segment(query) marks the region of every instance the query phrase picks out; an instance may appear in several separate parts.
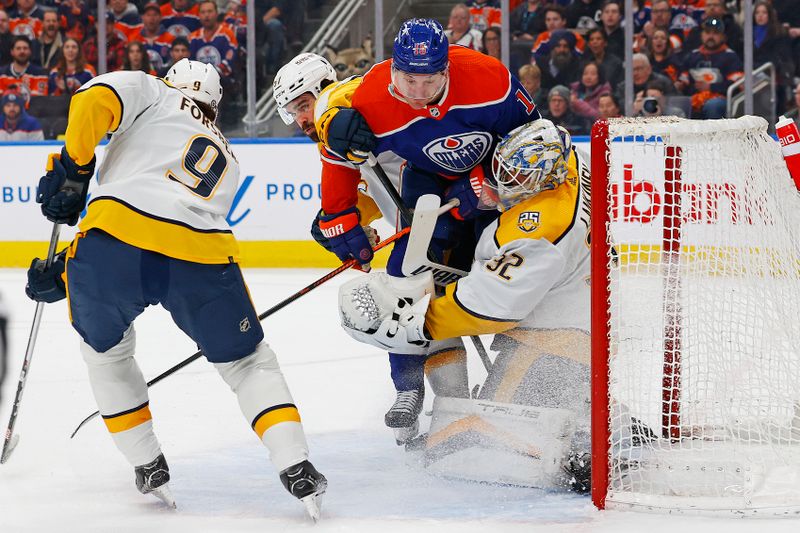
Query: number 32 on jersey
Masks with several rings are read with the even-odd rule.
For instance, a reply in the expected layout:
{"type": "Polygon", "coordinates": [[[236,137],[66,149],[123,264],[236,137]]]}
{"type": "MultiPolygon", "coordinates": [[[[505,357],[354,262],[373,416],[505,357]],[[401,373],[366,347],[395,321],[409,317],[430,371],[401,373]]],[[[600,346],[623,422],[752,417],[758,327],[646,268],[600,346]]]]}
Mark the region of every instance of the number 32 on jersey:
{"type": "Polygon", "coordinates": [[[225,175],[229,165],[228,159],[221,148],[209,136],[197,135],[189,140],[183,152],[182,160],[182,170],[176,171],[170,168],[165,175],[170,179],[179,182],[194,194],[207,200],[212,198],[218,185],[225,175]]]}

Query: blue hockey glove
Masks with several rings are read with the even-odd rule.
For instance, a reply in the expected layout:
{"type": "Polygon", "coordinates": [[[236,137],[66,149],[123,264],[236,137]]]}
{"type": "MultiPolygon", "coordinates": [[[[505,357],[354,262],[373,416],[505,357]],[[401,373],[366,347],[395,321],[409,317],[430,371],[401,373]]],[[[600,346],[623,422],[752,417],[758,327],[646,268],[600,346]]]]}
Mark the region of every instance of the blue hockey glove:
{"type": "Polygon", "coordinates": [[[62,300],[66,297],[66,289],[64,281],[62,277],[65,269],[65,252],[55,255],[53,263],[49,268],[45,267],[46,261],[38,258],[34,258],[27,272],[28,281],[25,288],[25,292],[30,299],[38,302],[51,303],[62,300]]]}
{"type": "Polygon", "coordinates": [[[329,239],[323,234],[320,228],[320,218],[323,212],[321,209],[317,214],[311,226],[311,234],[315,241],[328,251],[333,252],[329,239]]]}
{"type": "Polygon", "coordinates": [[[64,147],[59,155],[51,154],[49,158],[47,173],[40,179],[38,188],[36,201],[41,204],[41,211],[50,222],[72,225],[77,223],[79,215],[83,210],[85,206],[89,183],[94,174],[96,158],[84,165],[78,165],[70,157],[64,147]]]}
{"type": "Polygon", "coordinates": [[[331,215],[320,214],[319,225],[321,233],[327,238],[333,252],[343,262],[351,258],[355,258],[362,265],[370,262],[373,257],[373,250],[366,232],[359,224],[360,216],[358,211],[354,206],[338,213],[331,215]]]}
{"type": "Polygon", "coordinates": [[[350,108],[342,108],[331,118],[327,133],[327,144],[334,152],[355,162],[362,162],[377,145],[377,140],[363,116],[357,110],[350,108]]]}
{"type": "Polygon", "coordinates": [[[480,213],[478,207],[482,192],[483,182],[485,178],[483,167],[479,165],[471,171],[469,176],[459,179],[445,191],[445,203],[457,197],[460,203],[459,206],[449,210],[455,219],[462,220],[473,218],[480,213]]]}

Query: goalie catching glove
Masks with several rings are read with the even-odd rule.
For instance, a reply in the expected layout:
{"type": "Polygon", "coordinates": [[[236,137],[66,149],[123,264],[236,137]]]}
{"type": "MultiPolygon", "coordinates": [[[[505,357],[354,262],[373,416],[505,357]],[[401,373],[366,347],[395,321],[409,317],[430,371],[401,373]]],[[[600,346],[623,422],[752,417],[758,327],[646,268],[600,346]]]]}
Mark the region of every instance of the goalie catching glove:
{"type": "Polygon", "coordinates": [[[342,326],[349,335],[358,341],[375,346],[394,353],[409,354],[424,354],[432,341],[424,331],[425,314],[433,291],[433,275],[429,272],[406,278],[394,277],[382,272],[358,277],[342,285],[339,292],[339,307],[342,326]]]}

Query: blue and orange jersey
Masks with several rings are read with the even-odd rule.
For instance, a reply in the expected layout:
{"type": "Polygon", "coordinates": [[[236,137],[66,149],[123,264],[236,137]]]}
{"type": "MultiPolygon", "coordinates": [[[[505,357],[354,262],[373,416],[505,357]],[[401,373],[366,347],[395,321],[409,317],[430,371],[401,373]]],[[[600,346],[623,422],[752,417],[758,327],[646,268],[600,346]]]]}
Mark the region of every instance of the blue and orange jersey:
{"type": "Polygon", "coordinates": [[[11,87],[16,85],[21,94],[24,96],[27,105],[31,96],[46,96],[48,93],[48,72],[43,68],[37,65],[29,64],[24,73],[18,74],[13,71],[13,63],[0,67],[0,94],[3,93],[11,87]]]}
{"type": "Polygon", "coordinates": [[[115,30],[122,33],[125,37],[126,41],[130,41],[130,35],[137,31],[142,25],[142,20],[137,11],[130,10],[132,11],[126,11],[121,17],[113,17],[114,21],[113,23],[115,30]]]}
{"type": "Polygon", "coordinates": [[[199,12],[199,5],[195,4],[185,11],[177,11],[170,2],[161,6],[161,10],[162,18],[161,22],[165,29],[175,37],[179,36],[188,37],[193,32],[200,29],[201,25],[198,14],[199,12]]]}
{"type": "Polygon", "coordinates": [[[214,65],[223,77],[231,74],[236,57],[238,44],[233,30],[227,23],[220,23],[217,29],[211,37],[206,39],[202,28],[195,31],[189,36],[190,46],[190,55],[191,59],[214,65]]]}
{"type": "Polygon", "coordinates": [[[39,18],[28,16],[22,16],[20,17],[14,17],[9,19],[9,30],[12,35],[25,35],[31,40],[36,39],[41,35],[43,28],[43,21],[39,18]]]}
{"type": "Polygon", "coordinates": [[[482,32],[488,28],[494,26],[499,27],[501,24],[501,9],[498,1],[490,0],[482,4],[473,1],[467,3],[470,15],[470,22],[472,27],[482,32]]]}
{"type": "Polygon", "coordinates": [[[727,92],[729,86],[744,75],[742,62],[735,52],[723,44],[719,49],[711,51],[702,46],[690,52],[683,63],[683,69],[679,79],[688,85],[687,90],[688,94],[693,94],[697,92],[693,82],[698,81],[698,77],[710,84],[710,92],[724,96],[727,92]]]}
{"type": "Polygon", "coordinates": [[[175,36],[165,30],[163,26],[159,29],[159,33],[154,36],[149,36],[145,35],[144,26],[140,26],[129,35],[129,42],[137,41],[143,44],[148,56],[151,65],[156,71],[160,70],[170,62],[170,52],[171,44],[174,40],[175,36]]]}
{"type": "Polygon", "coordinates": [[[48,92],[50,96],[65,95],[72,95],[84,84],[96,76],[96,72],[92,66],[87,64],[81,71],[70,73],[69,72],[62,76],[55,68],[50,71],[48,86],[48,92]]]}
{"type": "Polygon", "coordinates": [[[89,28],[93,27],[95,23],[95,18],[90,12],[89,8],[83,3],[77,6],[63,2],[58,7],[59,24],[64,33],[64,37],[76,39],[79,43],[83,42],[89,32],[89,28]]]}
{"type": "MultiPolygon", "coordinates": [[[[540,113],[519,81],[496,59],[466,48],[455,46],[449,48],[449,81],[438,103],[416,110],[391,93],[391,59],[377,64],[362,78],[352,78],[326,88],[316,103],[317,132],[323,140],[327,139],[327,119],[334,115],[325,112],[334,108],[351,107],[362,113],[378,140],[374,155],[390,151],[409,162],[415,168],[451,179],[468,175],[470,170],[490,156],[497,140],[519,126],[542,117],[540,113]]],[[[343,192],[340,186],[338,194],[353,197],[354,192],[343,192]]],[[[326,183],[323,183],[323,206],[325,202],[326,183]]]]}

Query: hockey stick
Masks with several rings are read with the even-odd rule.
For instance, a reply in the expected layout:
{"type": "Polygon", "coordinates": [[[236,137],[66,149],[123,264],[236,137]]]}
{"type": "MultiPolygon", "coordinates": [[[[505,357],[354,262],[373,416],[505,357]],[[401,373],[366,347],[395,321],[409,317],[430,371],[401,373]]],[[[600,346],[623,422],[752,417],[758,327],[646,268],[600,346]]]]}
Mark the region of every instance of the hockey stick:
{"type": "MultiPolygon", "coordinates": [[[[428,214],[428,220],[432,222],[425,225],[428,239],[417,239],[416,243],[423,243],[426,250],[424,268],[420,269],[412,269],[416,273],[432,270],[435,284],[443,286],[469,274],[466,272],[433,262],[433,256],[430,246],[430,240],[433,234],[436,219],[439,215],[437,211],[433,220],[428,214]]],[[[404,223],[409,226],[413,226],[414,220],[412,211],[406,206],[397,190],[391,182],[384,170],[373,154],[369,154],[367,162],[373,170],[384,188],[397,208],[404,223]]],[[[470,338],[487,372],[491,371],[492,363],[482,342],[478,336],[471,336],[470,338]]],[[[405,256],[401,269],[405,275],[409,275],[406,271],[405,256]]],[[[439,207],[440,199],[434,195],[423,195],[435,198],[437,203],[435,207],[439,207]]],[[[418,244],[417,257],[422,257],[421,251],[422,245],[418,244]]],[[[429,206],[433,208],[432,199],[427,201],[429,206]]],[[[407,253],[411,245],[411,241],[409,239],[407,253]]]]}
{"type": "MultiPolygon", "coordinates": [[[[357,265],[356,259],[350,259],[338,267],[262,313],[258,315],[258,320],[261,321],[275,313],[319,286],[345,271],[357,265]]],[[[146,384],[148,388],[159,382],[200,358],[203,354],[202,350],[198,350],[197,352],[150,380],[146,384]]],[[[383,248],[410,232],[410,228],[405,228],[390,237],[382,241],[375,246],[373,250],[377,251],[383,248]]],[[[70,436],[71,440],[83,426],[95,417],[99,415],[99,411],[95,411],[83,420],[76,428],[70,436]]]]}
{"type": "MultiPolygon", "coordinates": [[[[40,326],[44,302],[37,302],[32,325],[28,340],[27,346],[13,405],[5,436],[2,452],[0,456],[0,464],[6,463],[15,449],[19,441],[19,435],[14,433],[14,429],[18,416],[23,394],[31,364],[34,349],[40,326]]],[[[53,226],[45,265],[45,269],[49,268],[53,263],[60,232],[60,224],[56,223],[53,226]]]]}

